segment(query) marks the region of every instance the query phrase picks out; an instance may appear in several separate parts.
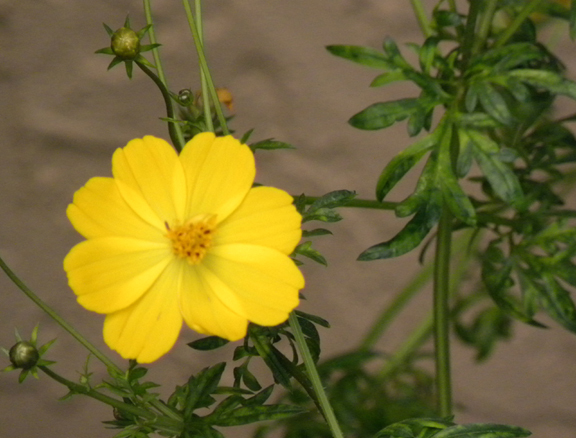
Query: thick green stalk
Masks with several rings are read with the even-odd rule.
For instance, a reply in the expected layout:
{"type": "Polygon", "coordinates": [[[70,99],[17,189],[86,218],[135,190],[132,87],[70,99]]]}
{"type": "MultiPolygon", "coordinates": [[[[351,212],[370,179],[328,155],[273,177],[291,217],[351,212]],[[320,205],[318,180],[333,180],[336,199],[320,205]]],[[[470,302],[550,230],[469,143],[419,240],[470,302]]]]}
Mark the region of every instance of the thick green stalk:
{"type": "Polygon", "coordinates": [[[450,293],[450,264],[452,221],[452,214],[444,203],[442,216],[439,223],[436,247],[433,292],[435,354],[438,413],[442,418],[451,415],[452,409],[451,382],[450,351],[449,329],[450,325],[449,297],[450,293]]]}
{"type": "Polygon", "coordinates": [[[46,313],[59,325],[77,340],[81,344],[86,348],[99,360],[110,369],[112,369],[119,373],[123,373],[124,372],[103,353],[85,338],[73,327],[59,315],[30,289],[24,283],[7,265],[0,256],[0,266],[14,284],[23,292],[41,309],[46,313]]]}
{"type": "MultiPolygon", "coordinates": [[[[150,26],[148,34],[151,44],[157,44],[157,40],[154,26],[150,0],[143,0],[145,15],[147,24],[150,26]]],[[[167,91],[169,88],[163,69],[158,46],[152,49],[154,64],[158,73],[158,77],[167,91]]],[[[173,126],[174,133],[177,138],[177,145],[183,145],[185,144],[184,138],[180,124],[169,122],[169,126],[173,126]]],[[[173,102],[170,100],[170,106],[173,107],[173,102]]],[[[176,144],[174,144],[175,148],[176,144]]]]}
{"type": "Polygon", "coordinates": [[[295,312],[291,312],[289,318],[289,323],[295,338],[296,344],[303,361],[310,380],[318,398],[319,404],[321,405],[323,413],[334,438],[344,438],[339,425],[322,384],[317,370],[307,345],[295,312]]]}

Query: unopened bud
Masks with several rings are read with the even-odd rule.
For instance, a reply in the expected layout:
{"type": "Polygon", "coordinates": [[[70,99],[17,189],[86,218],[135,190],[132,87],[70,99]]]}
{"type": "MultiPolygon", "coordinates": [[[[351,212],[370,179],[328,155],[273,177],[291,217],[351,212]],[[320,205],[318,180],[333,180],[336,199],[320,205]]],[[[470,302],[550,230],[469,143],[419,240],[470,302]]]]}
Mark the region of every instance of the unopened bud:
{"type": "Polygon", "coordinates": [[[136,32],[126,27],[122,27],[113,33],[111,41],[111,48],[115,55],[124,60],[133,60],[140,54],[140,38],[136,32]]]}
{"type": "Polygon", "coordinates": [[[40,357],[38,351],[35,346],[31,343],[27,341],[19,341],[10,349],[9,353],[9,357],[11,362],[14,367],[26,370],[33,368],[37,363],[40,357]]]}

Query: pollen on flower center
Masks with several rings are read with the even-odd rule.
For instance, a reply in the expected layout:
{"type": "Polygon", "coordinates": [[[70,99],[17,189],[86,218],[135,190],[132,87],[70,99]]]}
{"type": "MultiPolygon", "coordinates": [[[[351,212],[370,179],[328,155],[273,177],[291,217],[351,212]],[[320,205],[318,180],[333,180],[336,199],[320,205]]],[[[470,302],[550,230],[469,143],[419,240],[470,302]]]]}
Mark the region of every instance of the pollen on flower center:
{"type": "Polygon", "coordinates": [[[201,262],[211,245],[216,228],[216,215],[203,214],[195,217],[182,225],[171,227],[166,223],[167,231],[166,237],[171,240],[174,254],[179,257],[187,260],[188,263],[194,265],[201,262]]]}

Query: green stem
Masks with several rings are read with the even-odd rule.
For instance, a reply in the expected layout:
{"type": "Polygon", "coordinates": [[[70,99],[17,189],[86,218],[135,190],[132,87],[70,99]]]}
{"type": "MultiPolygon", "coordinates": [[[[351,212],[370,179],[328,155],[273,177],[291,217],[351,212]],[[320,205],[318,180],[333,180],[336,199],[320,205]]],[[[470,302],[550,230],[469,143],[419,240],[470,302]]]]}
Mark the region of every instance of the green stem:
{"type": "Polygon", "coordinates": [[[470,7],[480,7],[479,3],[485,4],[483,13],[481,15],[480,24],[473,43],[472,53],[477,53],[485,44],[490,32],[495,12],[498,5],[499,0],[488,0],[484,3],[480,2],[471,2],[472,6],[470,7]],[[474,3],[478,3],[475,6],[474,3]]]}
{"type": "MultiPolygon", "coordinates": [[[[192,33],[195,46],[198,56],[201,70],[204,74],[210,96],[214,105],[214,108],[224,135],[228,135],[230,133],[222,109],[207,62],[200,34],[195,21],[188,0],[183,0],[183,3],[190,29],[192,33]]],[[[207,96],[204,96],[204,105],[209,105],[207,96]]]]}
{"type": "MultiPolygon", "coordinates": [[[[166,112],[169,119],[175,120],[176,118],[174,111],[170,94],[167,88],[160,78],[146,66],[138,62],[135,62],[138,66],[146,75],[150,77],[160,90],[165,102],[166,112]]],[[[169,134],[174,146],[179,153],[184,146],[184,138],[178,135],[178,131],[176,127],[177,122],[169,120],[168,125],[169,134]]]]}
{"type": "Polygon", "coordinates": [[[152,421],[153,426],[160,430],[174,434],[181,434],[183,427],[181,419],[177,421],[168,418],[160,417],[155,413],[138,407],[134,405],[123,402],[82,385],[73,382],[59,375],[46,366],[39,366],[38,368],[54,380],[64,385],[73,393],[85,395],[100,401],[120,410],[152,421]]]}
{"type": "MultiPolygon", "coordinates": [[[[214,132],[214,128],[212,119],[211,106],[210,104],[211,100],[209,97],[209,92],[205,74],[203,69],[200,69],[201,89],[203,100],[203,106],[204,116],[206,123],[207,129],[212,132],[214,132]]],[[[201,0],[195,0],[195,21],[198,31],[199,40],[202,47],[204,47],[203,24],[202,19],[201,0]]]]}
{"type": "Polygon", "coordinates": [[[524,21],[538,6],[544,0],[533,0],[523,8],[520,13],[515,16],[513,20],[500,35],[496,41],[493,47],[500,47],[504,45],[514,34],[518,29],[524,21]]]}
{"type": "MultiPolygon", "coordinates": [[[[143,0],[146,20],[147,24],[150,26],[148,34],[151,44],[156,44],[157,42],[153,20],[150,0],[143,0]]],[[[158,46],[152,49],[154,61],[158,74],[159,79],[167,90],[169,89],[165,74],[163,69],[158,46]]],[[[173,144],[182,145],[186,144],[184,138],[180,124],[169,122],[169,127],[173,126],[174,133],[178,140],[173,144]]],[[[170,108],[174,107],[172,101],[170,101],[170,108]]]]}
{"type": "Polygon", "coordinates": [[[322,384],[317,370],[307,345],[295,312],[291,312],[289,318],[289,323],[295,338],[296,344],[298,348],[299,352],[303,359],[308,376],[316,393],[324,415],[334,438],[343,438],[343,434],[334,413],[322,384]]]}
{"type": "Polygon", "coordinates": [[[369,350],[373,348],[376,343],[381,337],[383,333],[393,321],[398,314],[402,311],[412,298],[416,296],[429,281],[433,272],[433,265],[428,263],[419,273],[395,298],[391,303],[387,305],[369,332],[361,343],[358,349],[365,350],[369,350]]]}
{"type": "Polygon", "coordinates": [[[434,280],[433,292],[434,296],[433,302],[434,310],[434,332],[437,394],[438,400],[438,414],[442,417],[450,416],[452,411],[451,390],[450,349],[449,333],[450,313],[449,306],[450,284],[450,256],[451,248],[452,216],[446,204],[444,204],[438,230],[435,259],[434,280]]]}
{"type": "Polygon", "coordinates": [[[432,35],[433,32],[428,19],[423,5],[420,0],[410,0],[413,9],[421,30],[425,37],[427,38],[432,35]]]}
{"type": "Polygon", "coordinates": [[[0,267],[17,287],[23,292],[41,309],[46,313],[58,324],[71,335],[105,365],[110,369],[112,369],[119,373],[124,372],[96,347],[85,338],[73,327],[61,317],[49,306],[42,300],[30,289],[20,279],[7,265],[0,256],[0,267]]]}
{"type": "Polygon", "coordinates": [[[430,315],[413,331],[409,337],[393,355],[389,357],[378,376],[379,380],[384,381],[404,364],[408,361],[410,357],[428,341],[433,331],[434,325],[434,319],[433,315],[430,315]]]}

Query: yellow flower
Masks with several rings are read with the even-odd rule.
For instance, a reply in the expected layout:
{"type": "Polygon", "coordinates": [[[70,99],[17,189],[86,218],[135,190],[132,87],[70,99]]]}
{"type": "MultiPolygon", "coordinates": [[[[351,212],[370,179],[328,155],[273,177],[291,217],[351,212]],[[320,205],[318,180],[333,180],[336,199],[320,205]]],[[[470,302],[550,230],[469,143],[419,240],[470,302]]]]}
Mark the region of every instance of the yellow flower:
{"type": "Polygon", "coordinates": [[[289,256],[301,238],[301,217],[292,204],[293,198],[282,190],[270,187],[252,187],[255,175],[254,157],[249,148],[230,136],[216,138],[212,133],[203,133],[194,137],[178,156],[167,142],[151,136],[133,140],[114,153],[112,161],[113,178],[95,177],[77,192],[67,211],[68,218],[79,233],[87,239],[73,247],[63,262],[70,286],[86,309],[107,315],[104,324],[104,340],[123,357],[146,363],[153,362],[172,348],[185,321],[189,327],[201,333],[219,336],[233,341],[245,337],[248,321],[267,326],[279,325],[298,304],[299,290],[305,286],[302,275],[289,256]]]}

